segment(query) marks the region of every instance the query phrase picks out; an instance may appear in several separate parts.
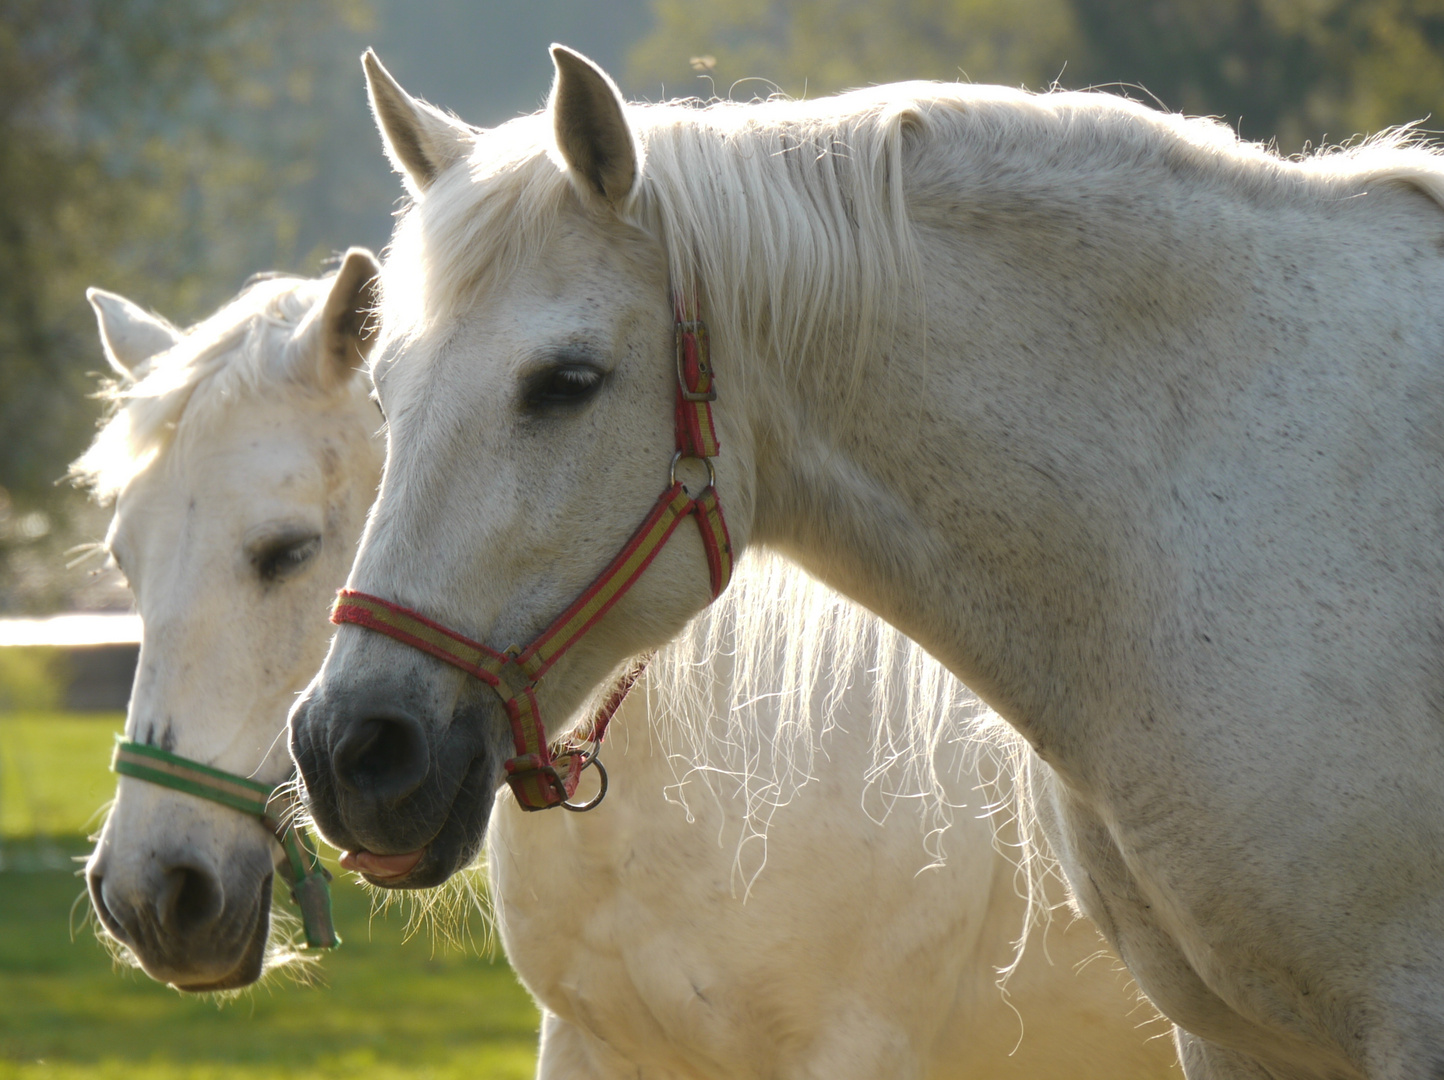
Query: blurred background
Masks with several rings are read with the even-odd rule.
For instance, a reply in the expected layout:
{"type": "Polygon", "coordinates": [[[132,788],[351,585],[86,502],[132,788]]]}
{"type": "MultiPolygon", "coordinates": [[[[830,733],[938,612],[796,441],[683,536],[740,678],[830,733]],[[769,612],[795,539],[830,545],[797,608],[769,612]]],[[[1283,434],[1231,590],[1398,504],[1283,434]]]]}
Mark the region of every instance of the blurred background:
{"type": "Polygon", "coordinates": [[[1036,89],[1102,87],[1188,113],[1213,115],[1288,155],[1434,115],[1444,100],[1444,0],[573,0],[0,0],[0,1001],[0,1076],[336,1075],[361,1067],[374,1076],[529,1075],[536,1015],[504,967],[400,945],[399,927],[371,922],[357,889],[340,889],[346,950],[324,963],[332,991],[264,990],[227,1011],[178,997],[137,977],[118,980],[85,929],[70,943],[71,860],[85,851],[84,831],[112,787],[104,764],[127,697],[137,629],[134,619],[47,621],[56,612],[124,612],[124,585],[90,561],[67,568],[69,550],[103,536],[108,515],[59,481],[96,428],[95,374],[105,369],[84,289],[95,284],[122,293],[183,326],[210,312],[261,269],[317,274],[347,245],[384,246],[400,193],[366,110],[358,53],[373,45],[404,86],[476,124],[490,125],[540,106],[550,83],[546,45],[561,40],[595,57],[632,97],[811,95],[904,77],[997,82],[1036,89]]]}

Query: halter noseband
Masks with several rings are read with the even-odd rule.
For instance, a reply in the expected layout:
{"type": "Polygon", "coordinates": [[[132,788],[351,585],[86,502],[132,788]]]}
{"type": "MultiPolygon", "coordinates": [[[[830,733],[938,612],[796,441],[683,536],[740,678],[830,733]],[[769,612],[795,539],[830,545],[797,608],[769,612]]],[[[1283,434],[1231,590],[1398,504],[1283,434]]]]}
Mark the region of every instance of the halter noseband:
{"type": "Polygon", "coordinates": [[[544,810],[559,805],[571,810],[592,810],[606,793],[606,774],[596,757],[607,725],[643,668],[638,663],[625,674],[594,718],[582,742],[567,740],[553,750],[548,741],[534,692],[537,683],[563,653],[592,628],[635,583],[687,515],[695,518],[705,548],[713,600],[722,592],[731,577],[733,553],[715,484],[712,461],[720,449],[710,408],[716,396],[707,329],[692,305],[679,296],[674,302],[677,379],[675,409],[676,452],[672,460],[668,486],[622,550],[581,595],[529,644],[499,652],[391,601],[351,590],[341,590],[330,618],[335,624],[350,623],[372,629],[438,658],[487,684],[501,700],[510,721],[516,754],[504,763],[507,780],[523,810],[544,810]],[[695,499],[676,477],[676,464],[687,458],[700,459],[708,471],[708,484],[695,499]],[[586,804],[571,803],[583,770],[595,763],[603,782],[600,793],[586,804]]]}
{"type": "Polygon", "coordinates": [[[342,942],[333,925],[328,883],[331,878],[307,832],[294,823],[301,804],[287,783],[272,787],[202,764],[164,750],[118,736],[111,767],[114,772],[200,797],[232,808],[259,819],[278,841],[286,857],[281,873],[302,916],[306,946],[314,948],[334,948],[342,942]]]}

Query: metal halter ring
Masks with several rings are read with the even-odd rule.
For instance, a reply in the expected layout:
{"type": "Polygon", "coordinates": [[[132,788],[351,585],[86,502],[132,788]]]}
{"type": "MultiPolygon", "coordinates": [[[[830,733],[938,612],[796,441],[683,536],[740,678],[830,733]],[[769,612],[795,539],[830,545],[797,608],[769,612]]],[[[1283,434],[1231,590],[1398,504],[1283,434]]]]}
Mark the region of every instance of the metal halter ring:
{"type": "Polygon", "coordinates": [[[669,477],[671,484],[677,484],[676,471],[677,466],[685,457],[692,460],[699,460],[705,465],[708,475],[708,483],[709,487],[715,487],[715,470],[710,458],[691,455],[686,455],[680,450],[673,455],[669,469],[669,477]]]}
{"type": "Polygon", "coordinates": [[[586,752],[580,771],[584,772],[588,767],[595,766],[599,774],[600,788],[597,794],[586,803],[576,804],[564,800],[560,804],[564,809],[578,813],[592,810],[600,804],[608,792],[608,773],[598,757],[600,744],[593,744],[590,750],[586,752]]]}

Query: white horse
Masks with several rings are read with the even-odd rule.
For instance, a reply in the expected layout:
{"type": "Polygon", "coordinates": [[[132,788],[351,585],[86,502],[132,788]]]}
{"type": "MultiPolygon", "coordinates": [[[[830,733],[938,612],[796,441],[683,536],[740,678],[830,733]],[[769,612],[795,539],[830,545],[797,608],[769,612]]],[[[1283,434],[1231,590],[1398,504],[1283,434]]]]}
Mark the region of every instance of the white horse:
{"type": "MultiPolygon", "coordinates": [[[[744,1076],[1162,1078],[1168,1055],[1088,924],[1055,925],[1013,966],[1033,884],[997,846],[986,800],[994,748],[973,726],[977,702],[914,646],[796,570],[774,563],[745,568],[729,597],[656,658],[616,717],[606,747],[613,788],[596,814],[526,815],[504,794],[490,841],[495,908],[510,959],[545,1010],[539,1076],[570,1080],[643,1075],[731,1078],[744,1076]],[[820,679],[816,650],[845,652],[846,683],[820,679]],[[827,774],[813,781],[817,755],[828,756],[827,774]]],[[[113,294],[93,293],[107,352],[122,379],[115,414],[77,470],[117,506],[108,544],[130,576],[146,628],[144,658],[127,726],[130,738],[273,785],[288,767],[275,751],[290,702],[330,635],[323,612],[361,533],[362,510],[380,475],[377,415],[354,368],[372,263],[354,252],[332,280],[268,279],[184,336],[113,294]]],[[[266,830],[233,810],[126,776],[87,874],[97,913],[151,975],[191,990],[241,986],[259,975],[273,862],[266,830]]],[[[1007,801],[1008,772],[993,797],[1007,801]]]]}
{"type": "MultiPolygon", "coordinates": [[[[382,453],[368,379],[358,371],[369,341],[362,332],[377,269],[369,252],[349,251],[337,274],[319,281],[280,277],[258,281],[214,315],[184,333],[111,292],[91,290],[106,355],[119,378],[109,395],[117,409],[72,472],[98,497],[116,504],[105,546],[126,575],[144,624],[141,653],[125,727],[127,739],[272,787],[292,772],[278,736],[280,721],[324,651],[324,613],[350,560],[379,476],[382,453]]],[[[284,867],[284,853],[258,818],[127,775],[119,777],[116,799],[86,869],[91,900],[102,925],[152,977],[185,990],[222,990],[254,982],[266,964],[286,958],[284,946],[266,956],[273,870],[284,867]]]]}
{"type": "MultiPolygon", "coordinates": [[[[412,197],[382,278],[384,334],[372,366],[390,427],[385,475],[350,588],[416,610],[493,648],[531,640],[615,556],[665,485],[673,443],[674,305],[696,300],[710,324],[721,452],[712,463],[734,549],[772,545],[916,639],[1009,721],[1049,765],[1037,806],[1075,894],[1176,1031],[1185,1072],[1195,1078],[1444,1077],[1444,394],[1444,170],[1436,153],[1393,139],[1289,162],[1211,122],[1172,117],[1111,96],[904,83],[807,103],[630,106],[584,57],[556,48],[557,80],[546,111],[480,132],[410,98],[369,58],[372,102],[412,197]]],[[[393,885],[441,880],[479,844],[508,749],[507,723],[489,687],[365,627],[344,626],[292,721],[292,747],[326,836],[416,867],[393,885]],[[356,732],[376,724],[407,746],[392,770],[366,774],[356,732]]],[[[673,636],[710,598],[706,553],[688,526],[530,692],[554,733],[623,659],[673,636]]]]}

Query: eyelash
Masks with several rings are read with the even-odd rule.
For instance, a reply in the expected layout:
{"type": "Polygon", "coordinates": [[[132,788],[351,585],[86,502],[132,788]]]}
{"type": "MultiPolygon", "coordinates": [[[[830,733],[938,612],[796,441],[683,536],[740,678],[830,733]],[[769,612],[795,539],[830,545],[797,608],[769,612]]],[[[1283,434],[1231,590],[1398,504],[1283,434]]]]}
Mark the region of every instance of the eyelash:
{"type": "Polygon", "coordinates": [[[525,381],[522,398],[525,407],[531,412],[543,412],[580,406],[597,392],[605,380],[605,373],[585,364],[565,364],[552,367],[529,376],[525,381]]]}
{"type": "Polygon", "coordinates": [[[253,560],[258,575],[265,583],[282,579],[299,570],[319,552],[321,545],[321,536],[312,536],[285,540],[256,555],[253,560]]]}

